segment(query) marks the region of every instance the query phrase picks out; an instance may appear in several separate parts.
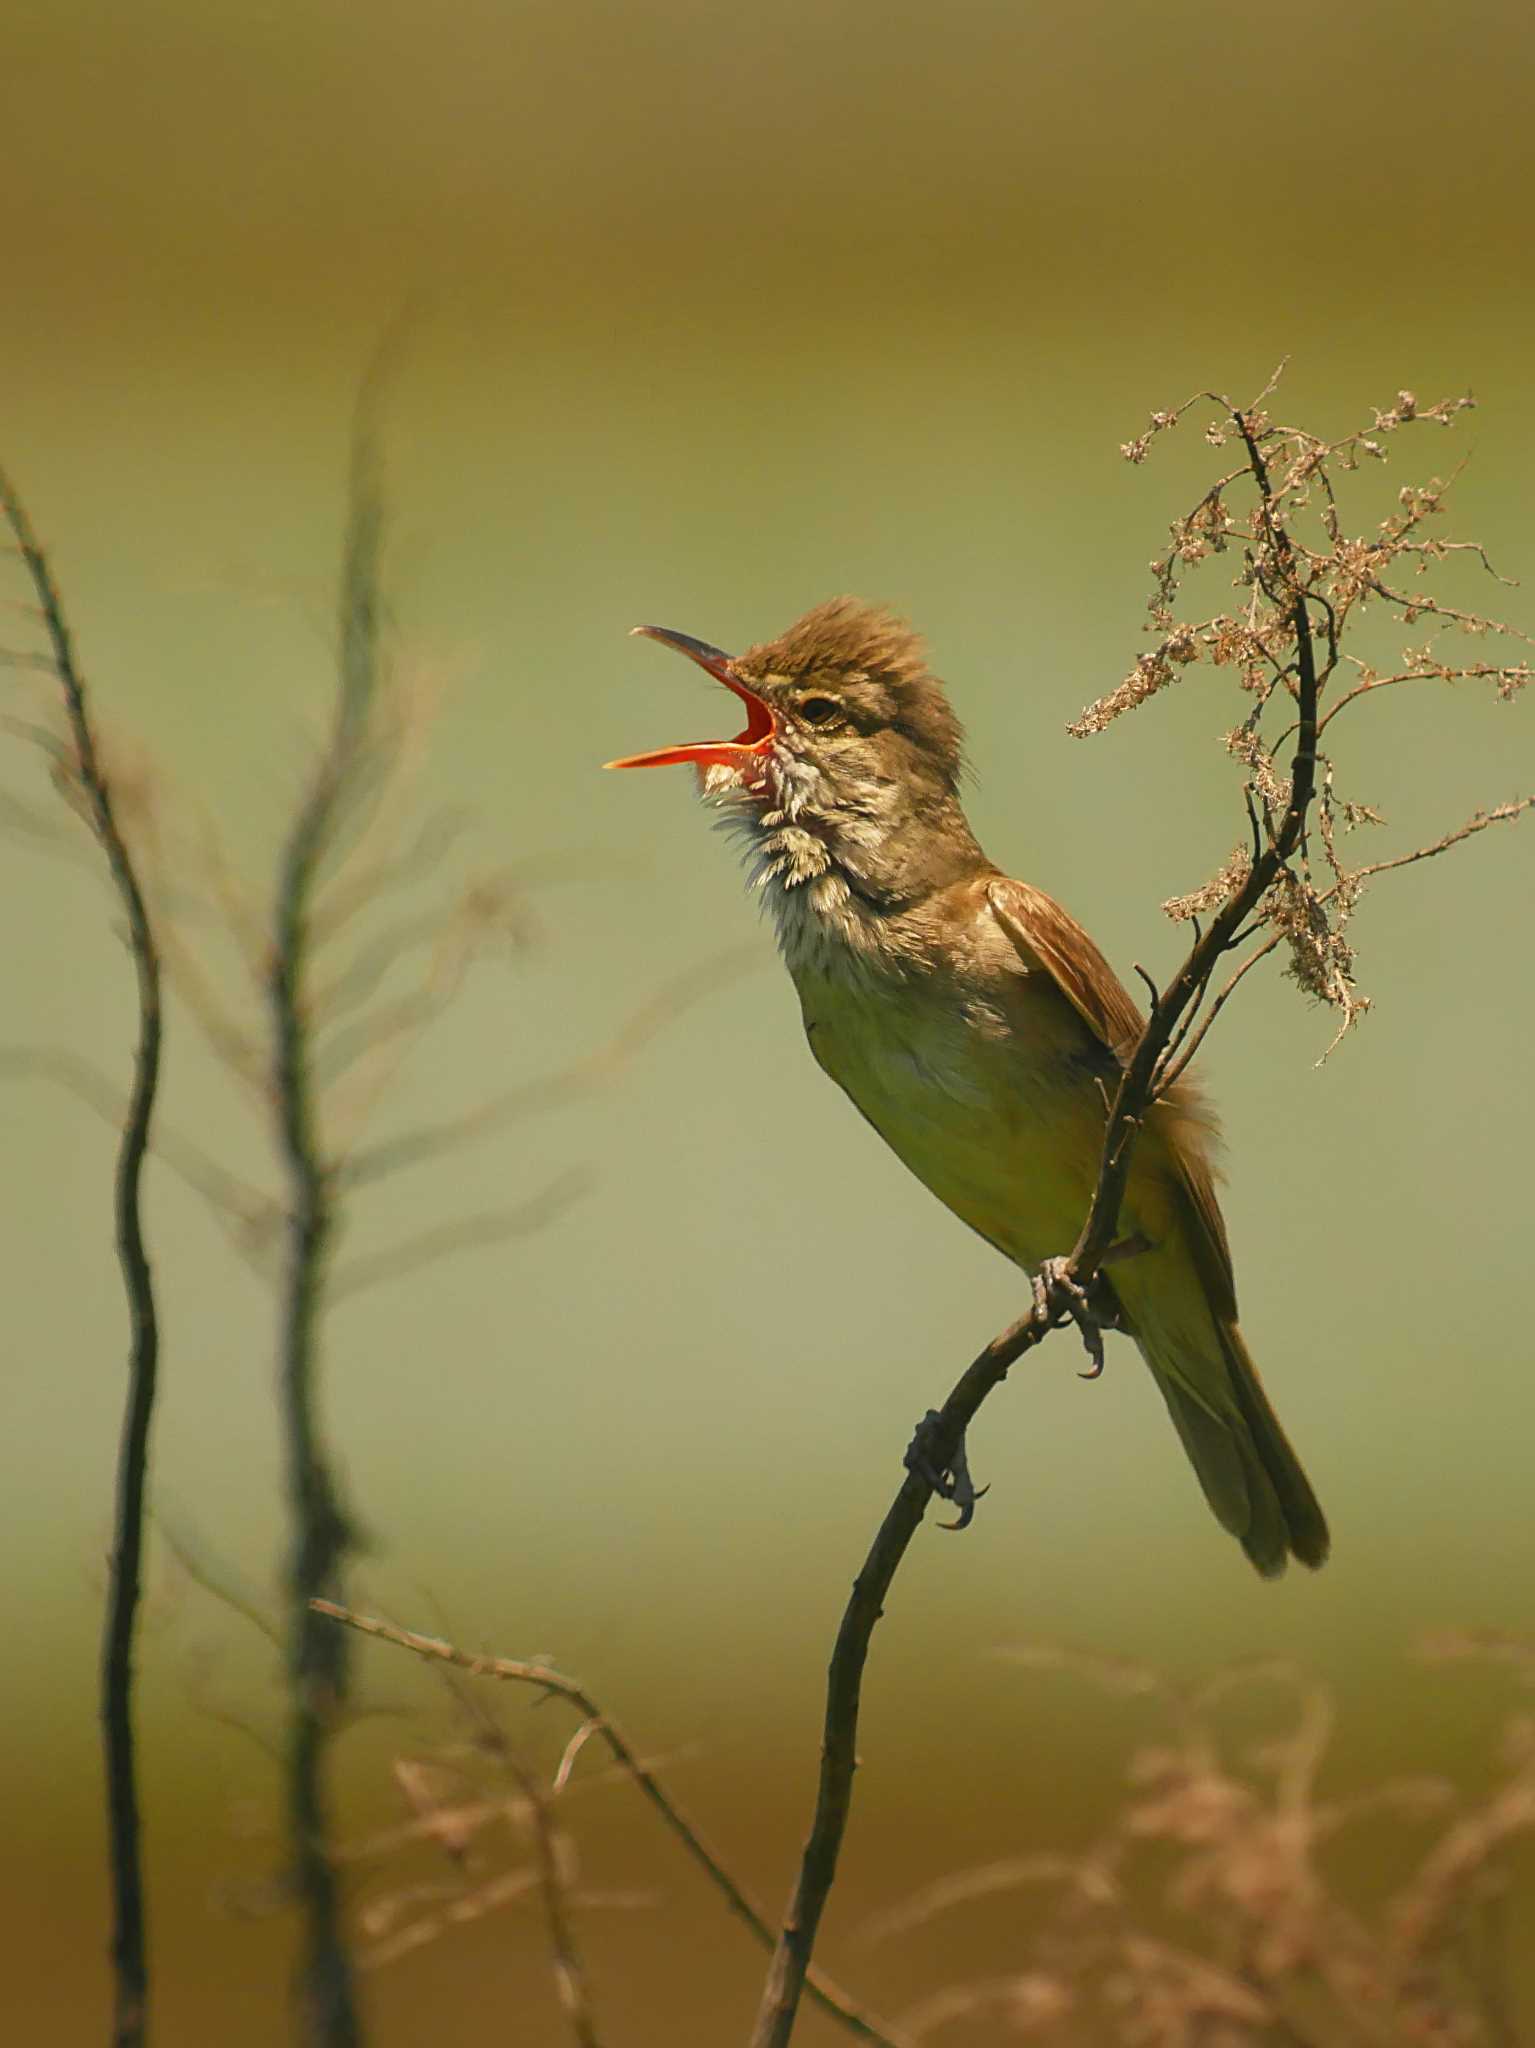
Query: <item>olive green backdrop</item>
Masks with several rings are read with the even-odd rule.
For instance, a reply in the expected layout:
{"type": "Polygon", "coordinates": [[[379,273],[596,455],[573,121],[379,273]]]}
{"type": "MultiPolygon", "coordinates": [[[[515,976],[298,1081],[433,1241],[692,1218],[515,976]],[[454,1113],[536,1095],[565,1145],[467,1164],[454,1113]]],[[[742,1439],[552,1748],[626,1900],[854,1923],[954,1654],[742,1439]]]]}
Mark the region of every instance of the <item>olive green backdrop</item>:
{"type": "MultiPolygon", "coordinates": [[[[685,972],[717,960],[712,984],[608,1084],[356,1202],[348,1242],[364,1252],[586,1171],[587,1192],[536,1236],[459,1255],[338,1307],[326,1330],[325,1406],[370,1543],[358,1597],[506,1654],[553,1653],[623,1718],[752,1886],[778,1902],[808,1813],[823,1667],[837,1613],[916,1416],[1020,1304],[1019,1279],[904,1175],[810,1063],[769,938],[681,776],[604,779],[601,760],[704,730],[722,711],[684,667],[623,636],[641,618],[740,645],[840,589],[891,600],[924,626],[973,736],[976,826],[993,857],[1063,898],[1124,972],[1177,959],[1159,900],[1202,879],[1238,835],[1227,698],[1203,675],[1089,745],[1062,729],[1138,652],[1147,561],[1205,469],[1197,435],[1130,470],[1117,444],[1207,381],[1250,394],[1289,352],[1283,412],[1340,431],[1407,384],[1425,398],[1472,385],[1483,405],[1451,439],[1429,428],[1358,485],[1361,531],[1404,483],[1471,455],[1456,515],[1512,572],[1533,567],[1529,112],[1535,42],[1524,8],[1147,6],[601,5],[19,5],[0,26],[0,447],[54,553],[102,720],[169,821],[202,806],[258,890],[321,717],[350,401],[381,332],[407,314],[387,410],[392,586],[403,657],[446,686],[418,801],[470,814],[444,876],[528,862],[540,943],[480,966],[380,1113],[393,1130],[560,1070],[685,972]]],[[[1501,1694],[1412,1660],[1433,1625],[1531,1625],[1529,1222],[1532,830],[1516,825],[1378,889],[1357,928],[1372,1016],[1319,1073],[1330,1025],[1275,976],[1248,987],[1205,1059],[1230,1138],[1229,1213],[1250,1340],[1335,1521],[1328,1571],[1263,1587],[1210,1521],[1133,1352],[1087,1387],[1062,1341],[992,1401],[972,1449],[993,1490],[970,1536],[918,1540],[875,1646],[857,1809],[827,1959],[886,2011],[965,1973],[1005,1968],[1026,1902],[870,1955],[842,1937],[924,1879],[1020,1848],[1084,1843],[1116,1802],[1132,1714],[996,1660],[1001,1645],[1061,1640],[1190,1672],[1261,1651],[1301,1657],[1338,1696],[1340,1785],[1401,1765],[1482,1772],[1501,1694]]],[[[37,2043],[104,2038],[106,1924],[92,1687],[124,1323],[108,1232],[112,1130],[64,1094],[6,1082],[4,1505],[0,1999],[37,2043]]],[[[282,2039],[288,1928],[261,1908],[276,1855],[272,1661],[260,1636],[158,1559],[145,1629],[141,1720],[160,2042],[282,2039]]],[[[149,1215],[167,1326],[155,1500],[207,1569],[264,1602],[283,1538],[272,1401],[273,1305],[184,1186],[155,1169],[149,1215]]],[[[597,2000],[616,2043],[741,2039],[760,1973],[753,1952],[624,1792],[593,1789],[572,1812],[592,1885],[646,1896],[589,1919],[597,2000]]],[[[132,988],[94,865],[4,845],[4,1041],[66,1049],[125,1074],[132,988]]],[[[1388,812],[1391,851],[1535,785],[1535,712],[1465,690],[1368,705],[1342,755],[1352,791],[1388,812]]],[[[525,1908],[450,1933],[369,1981],[377,2042],[560,2039],[534,1918],[525,1908]]],[[[364,1659],[371,1719],[342,1746],[348,1837],[400,1817],[388,1761],[454,1738],[452,1704],[401,1659],[364,1659]]],[[[272,1178],[260,1114],[174,1015],[165,1117],[251,1179],[272,1178]]],[[[2,786],[48,802],[40,763],[16,740],[2,786]]],[[[509,1724],[543,1753],[556,1738],[519,1704],[509,1724]]],[[[1530,626],[1529,594],[1487,591],[1530,626]]]]}

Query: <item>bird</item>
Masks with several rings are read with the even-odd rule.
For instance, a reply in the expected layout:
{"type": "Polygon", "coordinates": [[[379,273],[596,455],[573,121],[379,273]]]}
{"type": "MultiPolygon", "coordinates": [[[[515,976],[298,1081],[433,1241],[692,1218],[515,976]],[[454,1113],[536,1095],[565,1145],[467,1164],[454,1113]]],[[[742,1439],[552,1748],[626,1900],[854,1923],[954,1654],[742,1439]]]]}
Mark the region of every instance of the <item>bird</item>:
{"type": "MultiPolygon", "coordinates": [[[[763,894],[797,993],[812,1056],[909,1170],[961,1220],[1031,1276],[1075,1243],[1097,1184],[1109,1101],[1144,1024],[1140,1010],[1088,933],[1044,891],[1005,875],[981,850],[962,807],[963,731],[919,635],[894,612],[845,595],[817,605],[779,635],[734,655],[673,629],[640,625],[633,632],[686,655],[741,701],[746,725],[734,738],[678,744],[607,763],[611,768],[692,765],[702,793],[743,841],[751,880],[763,894]]],[[[1132,1336],[1160,1392],[1210,1508],[1262,1576],[1277,1577],[1291,1557],[1314,1569],[1329,1555],[1327,1520],[1263,1388],[1239,1326],[1231,1253],[1215,1190],[1216,1125],[1197,1082],[1184,1075],[1150,1107],[1136,1142],[1116,1240],[1099,1281],[1100,1319],[1132,1336]]]]}

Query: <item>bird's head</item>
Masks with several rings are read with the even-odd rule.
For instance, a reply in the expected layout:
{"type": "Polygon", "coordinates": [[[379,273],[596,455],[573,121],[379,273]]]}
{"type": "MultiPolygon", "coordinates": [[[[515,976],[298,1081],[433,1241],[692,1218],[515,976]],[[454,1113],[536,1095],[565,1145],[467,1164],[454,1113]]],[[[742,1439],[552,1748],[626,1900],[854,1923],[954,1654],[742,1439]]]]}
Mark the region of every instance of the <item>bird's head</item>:
{"type": "Polygon", "coordinates": [[[612,762],[614,768],[686,764],[696,767],[704,794],[725,801],[775,837],[778,847],[808,837],[795,879],[809,879],[829,862],[878,900],[908,898],[925,885],[945,842],[958,834],[973,848],[955,797],[962,766],[962,730],[912,628],[888,612],[844,596],[817,606],[776,638],[734,656],[676,631],[647,625],[634,631],[688,655],[745,705],[746,727],[732,739],[689,742],[612,762]]]}

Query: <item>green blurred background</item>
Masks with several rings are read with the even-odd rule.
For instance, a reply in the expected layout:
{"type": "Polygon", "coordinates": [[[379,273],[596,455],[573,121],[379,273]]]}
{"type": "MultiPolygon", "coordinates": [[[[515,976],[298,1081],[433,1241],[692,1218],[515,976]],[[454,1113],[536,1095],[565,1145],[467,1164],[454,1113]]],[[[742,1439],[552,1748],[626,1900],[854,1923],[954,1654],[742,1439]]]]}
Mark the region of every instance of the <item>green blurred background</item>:
{"type": "MultiPolygon", "coordinates": [[[[1394,396],[1474,389],[1483,406],[1450,439],[1426,428],[1359,485],[1357,528],[1385,515],[1394,488],[1471,455],[1456,517],[1512,572],[1531,567],[1531,17],[1522,5],[1148,6],[551,4],[224,6],[13,0],[0,33],[3,194],[0,448],[53,551],[102,718],[169,822],[202,807],[259,895],[324,702],[349,409],[379,334],[409,309],[387,411],[392,586],[404,659],[448,683],[418,801],[469,810],[462,869],[528,862],[541,942],[478,970],[381,1111],[382,1130],[453,1112],[600,1048],[653,993],[700,966],[714,984],[606,1086],[356,1202],[348,1243],[363,1252],[588,1170],[588,1193],[536,1237],[458,1256],[337,1308],[326,1332],[326,1407],[371,1544],[358,1601],[507,1654],[553,1653],[622,1718],[749,1884],[777,1904],[807,1819],[830,1632],[916,1416],[1020,1304],[1019,1278],[906,1178],[808,1060],[770,939],[680,777],[603,779],[599,762],[708,725],[699,679],[623,635],[640,618],[739,645],[841,589],[892,601],[924,626],[973,736],[975,824],[994,858],[1063,898],[1124,972],[1178,957],[1159,900],[1202,879],[1236,837],[1228,696],[1205,674],[1090,745],[1062,729],[1138,652],[1147,562],[1209,463],[1195,434],[1131,471],[1117,444],[1206,382],[1251,394],[1286,352],[1285,414],[1339,432],[1394,396]]],[[[1371,1017],[1320,1072],[1329,1023],[1271,975],[1221,1025],[1204,1064],[1226,1119],[1244,1324],[1335,1523],[1334,1563],[1263,1587],[1210,1521],[1133,1352],[1085,1387],[1063,1342],[991,1403],[972,1450],[993,1491],[970,1536],[918,1540],[875,1647],[857,1809],[824,1955],[884,2011],[1010,1959],[1029,1897],[870,1954],[849,1930],[926,1879],[1023,1848],[1082,1844],[1119,1800],[1131,1712],[997,1661],[1000,1646],[1062,1640],[1190,1673],[1260,1651],[1294,1654],[1337,1696],[1339,1786],[1407,1766],[1481,1774],[1503,1695],[1413,1661],[1430,1626],[1531,1626],[1529,1223],[1530,828],[1513,827],[1379,888],[1358,925],[1371,1017]]],[[[92,1691],[124,1323],[108,1232],[112,1130],[57,1090],[7,1082],[4,1807],[0,1998],[33,2042],[104,2038],[105,1900],[92,1691]]],[[[145,1634],[141,1718],[160,2041],[282,2039],[289,1927],[261,1906],[277,1856],[272,1659],[260,1635],[158,1558],[145,1634]]],[[[150,1214],[168,1332],[154,1486],[169,1526],[254,1600],[267,1600],[283,1536],[272,1402],[273,1305],[184,1186],[156,1170],[150,1214]]],[[[589,1918],[598,2008],[627,2043],[742,2039],[761,1971],[754,1952],[623,1791],[593,1789],[572,1812],[591,1885],[649,1901],[589,1918]]],[[[131,982],[94,864],[53,858],[6,843],[6,1038],[127,1070],[131,982]]],[[[1468,688],[1370,705],[1341,754],[1347,791],[1387,811],[1389,852],[1532,786],[1530,713],[1468,688]]],[[[377,2042],[561,2037],[532,1912],[462,1926],[368,1981],[377,2042]]],[[[368,1719],[340,1752],[348,1839],[401,1818],[389,1760],[455,1739],[453,1703],[405,1659],[367,1652],[368,1719]]],[[[272,1181],[262,1118],[176,1016],[165,1114],[237,1172],[272,1181]]],[[[3,787],[49,801],[37,758],[15,743],[3,787]]],[[[551,1715],[501,1702],[520,1741],[558,1749],[551,1715]]],[[[381,1856],[358,1865],[367,1897],[405,1881],[381,1856]]]]}

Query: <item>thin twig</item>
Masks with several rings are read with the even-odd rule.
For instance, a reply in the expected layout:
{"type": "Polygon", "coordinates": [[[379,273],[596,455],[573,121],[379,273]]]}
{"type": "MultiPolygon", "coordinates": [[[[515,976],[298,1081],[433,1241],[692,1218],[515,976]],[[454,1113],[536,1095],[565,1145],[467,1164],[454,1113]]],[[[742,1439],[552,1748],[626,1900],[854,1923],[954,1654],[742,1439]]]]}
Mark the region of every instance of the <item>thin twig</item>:
{"type": "MultiPolygon", "coordinates": [[[[494,1756],[518,1786],[534,1840],[536,1883],[544,1909],[558,2002],[569,2019],[579,2048],[602,2048],[592,2007],[584,1958],[576,1938],[572,1919],[569,1839],[561,1833],[553,1818],[553,1806],[569,1774],[564,1762],[547,1791],[519,1754],[481,1695],[464,1681],[454,1666],[440,1662],[435,1669],[475,1725],[474,1746],[494,1756]]],[[[579,1747],[582,1732],[592,1730],[588,1721],[572,1740],[579,1747]]],[[[462,1863],[462,1846],[448,1851],[462,1863]]],[[[573,1752],[568,1746],[565,1758],[573,1763],[573,1752]]]]}
{"type": "Polygon", "coordinates": [[[1535,795],[1528,796],[1476,812],[1461,825],[1445,833],[1437,840],[1410,852],[1367,865],[1353,872],[1353,879],[1369,877],[1399,869],[1436,856],[1499,822],[1510,822],[1535,807],[1535,795]]]}
{"type": "MultiPolygon", "coordinates": [[[[18,670],[45,673],[62,679],[57,657],[23,650],[0,647],[0,666],[18,670]]],[[[6,517],[11,517],[11,507],[15,502],[13,493],[5,487],[6,517]]]]}
{"type": "MultiPolygon", "coordinates": [[[[1204,1015],[1196,1020],[1196,1012],[1190,1011],[1177,1037],[1168,1047],[1168,1057],[1158,1072],[1156,1085],[1158,1094],[1164,1094],[1177,1082],[1197,1053],[1211,1026],[1246,974],[1280,944],[1283,934],[1276,931],[1237,967],[1217,993],[1204,1015]]],[[[1329,891],[1321,900],[1328,900],[1333,892],[1329,891]]]]}
{"type": "MultiPolygon", "coordinates": [[[[578,1683],[547,1664],[475,1655],[438,1638],[413,1632],[323,1598],[313,1600],[313,1612],[361,1633],[386,1640],[429,1660],[449,1664],[472,1675],[530,1686],[570,1703],[582,1717],[584,1727],[602,1740],[618,1766],[649,1802],[663,1822],[721,1894],[728,1908],[766,1949],[773,1949],[776,1931],[675,1804],[653,1770],[636,1753],[620,1729],[578,1683]]],[[[888,2027],[869,2018],[819,1971],[812,1971],[805,1987],[810,1999],[857,2038],[887,2048],[901,2048],[901,2038],[888,2027]]]]}
{"type": "MultiPolygon", "coordinates": [[[[191,1139],[157,1116],[150,1148],[156,1158],[205,1201],[212,1216],[236,1251],[260,1274],[266,1271],[263,1255],[278,1225],[277,1206],[269,1195],[227,1171],[191,1139]]],[[[15,1073],[45,1079],[83,1103],[117,1131],[129,1121],[131,1099],[91,1062],[61,1047],[0,1046],[0,1081],[15,1073]]]]}
{"type": "MultiPolygon", "coordinates": [[[[1178,1081],[1197,1052],[1213,1022],[1249,971],[1278,947],[1285,934],[1276,930],[1236,968],[1197,1023],[1191,1011],[1182,1033],[1169,1045],[1167,1060],[1157,1076],[1156,1089],[1161,1096],[1178,1081]]],[[[1535,807],[1535,794],[1474,813],[1472,817],[1434,841],[1409,852],[1351,870],[1345,879],[1349,885],[1437,856],[1499,822],[1511,822],[1535,807]]],[[[1317,894],[1317,903],[1323,907],[1337,899],[1343,883],[1335,883],[1317,894]]],[[[1238,933],[1232,939],[1233,948],[1253,934],[1238,933]]]]}
{"type": "Polygon", "coordinates": [[[350,1153],[338,1167],[338,1183],[348,1189],[361,1187],[480,1139],[516,1120],[575,1102],[605,1085],[689,1005],[717,992],[721,985],[757,959],[757,947],[727,948],[677,975],[631,1014],[609,1041],[549,1075],[520,1085],[469,1111],[350,1153]]]}
{"type": "MultiPolygon", "coordinates": [[[[1441,664],[1416,665],[1387,675],[1371,674],[1335,700],[1319,723],[1319,736],[1347,706],[1362,697],[1387,688],[1414,681],[1445,681],[1504,680],[1511,672],[1509,664],[1473,663],[1463,665],[1441,664]]],[[[1524,670],[1525,665],[1515,665],[1512,672],[1517,674],[1524,670]]]]}
{"type": "Polygon", "coordinates": [[[544,1909],[557,1996],[579,2048],[602,2048],[593,2013],[584,1960],[575,1936],[570,1909],[569,1887],[565,1869],[564,1840],[552,1819],[552,1796],[538,1783],[533,1773],[506,1747],[502,1759],[518,1784],[529,1811],[540,1893],[544,1909]]]}
{"type": "MultiPolygon", "coordinates": [[[[1257,485],[1273,570],[1283,578],[1294,640],[1299,732],[1292,760],[1289,802],[1267,845],[1258,852],[1245,879],[1218,909],[1153,1010],[1124,1070],[1108,1121],[1094,1201],[1063,1272],[1049,1278],[1036,1307],[991,1342],[966,1370],[931,1423],[924,1449],[930,1470],[948,1470],[978,1409],[1015,1363],[1042,1340],[1073,1302],[1072,1287],[1090,1290],[1115,1235],[1137,1132],[1156,1095],[1156,1069],[1182,1016],[1195,1003],[1237,931],[1301,843],[1315,788],[1318,673],[1307,605],[1287,533],[1275,517],[1268,468],[1247,414],[1227,406],[1257,485]]],[[[824,1906],[833,1881],[851,1802],[862,1678],[871,1637],[893,1578],[933,1494],[929,1479],[909,1470],[859,1571],[836,1638],[830,1665],[817,1803],[808,1841],[759,2007],[751,2048],[784,2048],[789,2041],[824,1906]]]]}
{"type": "Polygon", "coordinates": [[[428,1229],[375,1253],[356,1256],[333,1270],[329,1286],[329,1299],[336,1303],[372,1286],[395,1281],[462,1250],[505,1242],[544,1229],[593,1185],[593,1176],[580,1169],[570,1169],[554,1178],[543,1190],[515,1208],[469,1216],[428,1229]]]}
{"type": "Polygon", "coordinates": [[[226,1608],[247,1622],[280,1651],[285,1639],[279,1621],[259,1604],[257,1600],[239,1588],[230,1572],[219,1570],[208,1558],[205,1545],[193,1539],[189,1531],[162,1513],[155,1516],[158,1535],[190,1582],[206,1592],[226,1608]]]}
{"type": "Polygon", "coordinates": [[[163,1021],[160,957],[145,894],[116,817],[111,787],[102,763],[60,595],[25,508],[7,478],[0,472],[0,505],[36,594],[60,683],[74,751],[73,774],[124,910],[137,987],[138,1028],[131,1093],[117,1154],[114,1209],[116,1246],[127,1299],[130,1331],[126,1394],[120,1430],[100,1680],[114,1929],[111,1949],[115,1984],[115,2048],[139,2048],[146,2038],[148,1999],[145,1898],[133,1715],[133,1661],[144,1535],[150,1433],[157,1387],[159,1334],[152,1275],[142,1234],[141,1187],[159,1079],[163,1021]]]}

